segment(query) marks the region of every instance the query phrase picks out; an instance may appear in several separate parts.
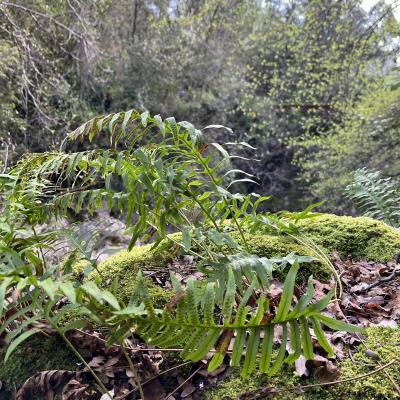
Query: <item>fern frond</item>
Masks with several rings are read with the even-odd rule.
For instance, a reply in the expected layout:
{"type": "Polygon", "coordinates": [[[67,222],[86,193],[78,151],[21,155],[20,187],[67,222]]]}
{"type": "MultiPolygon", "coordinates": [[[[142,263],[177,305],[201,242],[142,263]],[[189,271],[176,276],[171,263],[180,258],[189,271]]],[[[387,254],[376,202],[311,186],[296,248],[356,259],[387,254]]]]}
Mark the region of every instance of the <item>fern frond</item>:
{"type": "MultiPolygon", "coordinates": [[[[360,328],[333,320],[320,313],[331,299],[331,294],[315,304],[311,304],[312,292],[302,296],[301,306],[292,306],[293,292],[298,265],[297,261],[291,268],[285,281],[283,293],[279,304],[273,315],[268,301],[263,295],[258,297],[257,306],[253,309],[247,304],[250,298],[257,297],[258,280],[254,277],[250,285],[238,302],[238,292],[232,268],[228,269],[228,279],[221,308],[213,304],[218,292],[214,283],[208,283],[205,291],[210,298],[202,305],[194,299],[194,281],[189,281],[185,296],[181,296],[175,308],[167,307],[163,310],[152,310],[148,304],[144,304],[144,311],[132,312],[132,307],[117,311],[109,321],[118,328],[122,321],[131,320],[137,334],[150,344],[158,346],[164,346],[170,343],[173,336],[173,344],[184,347],[181,354],[185,360],[200,361],[211,351],[215,352],[209,366],[209,371],[217,368],[223,361],[230,343],[234,341],[230,364],[234,366],[239,365],[245,353],[241,374],[245,377],[254,370],[259,355],[259,369],[271,375],[277,373],[284,362],[291,364],[303,353],[307,359],[313,358],[313,351],[309,325],[313,324],[319,344],[331,354],[331,348],[322,330],[320,323],[332,328],[336,322],[340,325],[340,329],[352,332],[359,332],[360,328]],[[274,331],[279,324],[283,331],[281,346],[276,352],[273,346],[274,331]],[[292,352],[288,357],[285,349],[290,336],[292,352]],[[219,323],[215,323],[215,316],[218,316],[219,323]]],[[[145,287],[145,282],[140,274],[137,281],[137,287],[145,287]]],[[[140,310],[139,303],[143,298],[136,304],[136,310],[140,310]]]]}
{"type": "Polygon", "coordinates": [[[347,186],[345,190],[346,195],[364,212],[364,215],[381,220],[394,227],[400,228],[400,193],[399,186],[390,178],[380,178],[380,173],[377,171],[369,171],[365,168],[357,170],[354,174],[354,178],[353,183],[347,186]]]}
{"type": "Polygon", "coordinates": [[[240,294],[243,294],[243,276],[247,279],[248,283],[252,281],[254,276],[257,278],[258,284],[267,287],[273,271],[278,270],[283,270],[287,264],[293,265],[294,262],[301,263],[306,263],[315,260],[312,256],[299,256],[292,253],[284,257],[279,257],[269,258],[237,253],[237,254],[221,257],[215,262],[199,262],[197,268],[202,272],[207,275],[208,280],[215,283],[217,290],[216,298],[219,302],[223,297],[227,283],[228,276],[228,268],[231,268],[235,279],[235,284],[240,294]]]}
{"type": "Polygon", "coordinates": [[[239,247],[229,235],[224,235],[216,225],[222,211],[226,215],[226,200],[234,196],[220,185],[224,177],[217,176],[218,160],[211,147],[205,151],[201,132],[187,121],[177,122],[172,117],[163,121],[160,116],[151,117],[148,112],[140,113],[134,109],[92,119],[68,135],[66,141],[87,139],[91,142],[101,135],[106,135],[111,147],[107,149],[96,149],[73,153],[57,152],[42,154],[33,154],[26,157],[11,170],[5,195],[14,204],[21,204],[30,223],[45,222],[54,216],[62,217],[71,212],[79,213],[85,206],[90,214],[107,205],[110,211],[124,212],[126,225],[132,235],[131,248],[138,238],[144,239],[155,235],[155,243],[166,236],[167,227],[181,227],[191,222],[191,228],[200,227],[206,222],[212,222],[216,230],[207,229],[207,238],[218,246],[239,247]],[[193,221],[192,215],[197,215],[197,220],[193,221]]]}

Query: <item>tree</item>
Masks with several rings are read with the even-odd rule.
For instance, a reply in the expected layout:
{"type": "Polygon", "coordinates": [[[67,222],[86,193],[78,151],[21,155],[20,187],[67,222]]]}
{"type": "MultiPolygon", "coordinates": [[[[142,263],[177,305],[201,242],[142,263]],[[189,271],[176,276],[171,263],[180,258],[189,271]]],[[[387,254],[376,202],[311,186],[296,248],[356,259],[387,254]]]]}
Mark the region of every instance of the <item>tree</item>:
{"type": "Polygon", "coordinates": [[[374,89],[364,95],[357,106],[348,113],[342,127],[337,127],[327,136],[314,143],[320,148],[305,166],[311,185],[311,192],[314,198],[327,199],[326,205],[327,209],[335,209],[342,212],[352,211],[352,205],[344,199],[344,188],[353,180],[353,171],[359,168],[365,167],[369,169],[381,171],[384,177],[393,177],[399,180],[400,160],[398,152],[400,121],[399,107],[400,103],[400,89],[398,73],[394,73],[383,82],[377,83],[374,89]]]}
{"type": "MultiPolygon", "coordinates": [[[[269,2],[267,7],[260,7],[255,14],[254,31],[247,44],[249,57],[247,68],[247,85],[243,93],[241,110],[248,119],[249,137],[252,144],[262,149],[261,158],[265,160],[273,158],[273,152],[280,158],[283,171],[265,170],[265,163],[261,163],[261,168],[254,168],[261,179],[261,191],[275,194],[281,203],[283,197],[292,208],[298,206],[298,200],[307,195],[309,182],[301,179],[302,166],[318,148],[318,138],[324,137],[343,122],[349,110],[355,106],[374,77],[371,71],[379,71],[378,67],[386,64],[391,54],[383,51],[380,41],[384,34],[371,28],[368,17],[355,0],[337,1],[304,0],[297,2],[269,2]]],[[[379,13],[380,18],[386,18],[385,9],[379,13]]]]}

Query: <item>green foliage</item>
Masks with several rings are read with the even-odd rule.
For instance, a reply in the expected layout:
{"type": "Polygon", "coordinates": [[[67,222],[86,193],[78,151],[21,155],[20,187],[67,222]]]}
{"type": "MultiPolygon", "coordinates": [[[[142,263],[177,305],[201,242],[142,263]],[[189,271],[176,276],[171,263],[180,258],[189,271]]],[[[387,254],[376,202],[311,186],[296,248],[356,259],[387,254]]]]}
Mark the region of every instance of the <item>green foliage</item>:
{"type": "MultiPolygon", "coordinates": [[[[212,371],[222,363],[231,340],[236,334],[231,363],[239,366],[245,348],[243,371],[244,378],[254,370],[257,355],[260,351],[260,370],[274,375],[284,362],[292,363],[303,353],[307,359],[313,359],[313,348],[309,328],[310,322],[322,348],[332,355],[332,350],[321,328],[321,323],[332,329],[356,332],[357,328],[320,314],[334,296],[333,291],[317,303],[311,303],[313,294],[312,277],[308,283],[308,290],[292,309],[293,292],[299,263],[313,261],[311,257],[300,257],[290,254],[282,258],[268,259],[252,255],[244,233],[262,229],[277,234],[284,233],[293,237],[299,232],[299,224],[319,215],[312,212],[314,205],[299,213],[257,214],[257,206],[267,198],[255,195],[246,196],[228,191],[219,171],[229,166],[230,155],[219,143],[204,143],[202,132],[186,121],[180,122],[131,110],[92,119],[68,135],[67,140],[93,140],[107,129],[110,148],[70,153],[64,152],[30,155],[21,160],[1,181],[5,202],[4,213],[18,221],[16,230],[8,224],[2,235],[6,255],[0,262],[0,317],[5,319],[0,334],[4,332],[8,346],[4,357],[5,362],[21,344],[40,331],[39,320],[44,319],[72,346],[65,335],[68,331],[86,326],[88,319],[108,330],[107,344],[121,343],[133,330],[148,342],[160,346],[183,345],[182,357],[195,361],[202,360],[213,347],[216,352],[208,367],[212,371]],[[78,214],[85,204],[90,214],[106,205],[110,211],[125,212],[125,225],[132,236],[130,247],[139,239],[156,238],[152,248],[162,250],[170,241],[179,249],[196,257],[207,279],[199,283],[189,280],[184,291],[176,278],[170,277],[177,296],[162,311],[155,308],[145,280],[139,270],[132,298],[126,306],[116,295],[119,280],[115,279],[108,289],[98,287],[102,276],[86,242],[69,231],[37,235],[34,227],[55,217],[65,217],[70,209],[78,214]],[[84,279],[83,283],[74,282],[70,262],[47,266],[42,250],[52,245],[54,238],[62,233],[69,238],[74,247],[96,271],[93,280],[84,279]],[[284,269],[287,264],[292,264],[285,281],[280,301],[276,309],[271,309],[267,297],[256,290],[260,286],[265,288],[274,269],[284,269]],[[280,324],[283,331],[282,344],[272,365],[274,328],[280,324]],[[290,331],[293,353],[286,357],[286,345],[290,331]],[[26,225],[32,231],[24,237],[17,229],[26,225]],[[60,309],[55,306],[65,297],[70,303],[60,309]],[[151,135],[153,142],[141,143],[147,135],[151,135]],[[243,242],[238,242],[232,234],[232,227],[243,242]],[[180,235],[167,235],[169,229],[175,229],[180,235]],[[250,308],[250,299],[258,304],[256,308],[250,308]],[[64,317],[71,313],[75,315],[71,321],[64,317]],[[13,299],[16,290],[18,297],[13,299]]],[[[316,250],[315,255],[328,265],[325,257],[316,250]]],[[[100,379],[94,374],[97,383],[106,391],[100,379]]],[[[84,359],[76,352],[89,371],[84,359]]]]}
{"type": "Polygon", "coordinates": [[[243,377],[247,377],[255,368],[256,356],[260,351],[259,369],[273,376],[278,371],[284,362],[291,364],[302,354],[302,349],[307,359],[313,359],[313,350],[309,340],[309,320],[313,323],[319,343],[329,354],[334,354],[320,327],[320,323],[337,330],[360,331],[357,327],[351,326],[322,315],[321,312],[332,299],[333,291],[315,304],[311,304],[313,293],[312,277],[310,278],[307,291],[294,308],[291,308],[295,279],[299,264],[295,262],[288,273],[283,289],[282,297],[275,311],[271,310],[268,299],[263,294],[257,297],[255,289],[259,286],[255,275],[244,292],[240,296],[240,302],[236,301],[237,291],[233,269],[228,269],[228,279],[222,302],[218,304],[217,290],[213,282],[208,282],[205,287],[196,286],[194,281],[188,281],[185,293],[180,285],[176,285],[176,298],[161,312],[153,307],[141,274],[138,275],[132,298],[128,307],[115,311],[109,322],[117,327],[113,335],[120,336],[125,334],[126,328],[123,324],[128,318],[135,327],[135,331],[149,343],[162,347],[167,347],[178,344],[184,347],[180,355],[185,359],[195,361],[202,360],[214,347],[216,351],[209,365],[209,371],[218,368],[223,361],[230,343],[235,335],[231,361],[231,366],[239,366],[245,348],[246,350],[242,372],[243,377]],[[279,324],[283,330],[283,340],[276,359],[271,363],[274,330],[279,324]],[[286,358],[287,333],[290,326],[292,353],[286,358]],[[257,302],[257,307],[252,309],[248,304],[250,297],[257,302]],[[247,331],[249,335],[246,341],[247,331]]]}
{"type": "Polygon", "coordinates": [[[302,163],[303,176],[310,186],[313,195],[310,199],[325,199],[325,210],[343,213],[348,213],[353,210],[353,203],[344,196],[344,189],[353,182],[355,170],[365,168],[372,171],[380,171],[383,178],[396,176],[400,166],[397,148],[399,144],[399,119],[400,89],[398,72],[393,71],[382,81],[374,83],[369,91],[361,97],[356,106],[349,109],[341,124],[336,125],[326,136],[313,139],[308,145],[314,146],[315,151],[306,163],[302,163]]]}
{"type": "Polygon", "coordinates": [[[252,310],[248,305],[249,300],[257,294],[258,281],[255,275],[237,303],[237,289],[232,269],[228,270],[228,279],[222,303],[218,303],[216,288],[214,282],[208,282],[205,287],[195,285],[195,281],[189,281],[185,291],[172,280],[178,297],[164,308],[163,312],[155,308],[150,298],[146,284],[141,273],[137,274],[136,285],[128,306],[121,304],[110,291],[101,289],[93,282],[89,281],[76,287],[69,281],[46,279],[37,279],[33,274],[23,279],[18,275],[11,275],[3,280],[2,287],[5,292],[15,281],[26,306],[6,320],[1,330],[6,329],[21,316],[29,312],[32,316],[19,325],[18,329],[9,331],[5,338],[10,344],[5,355],[5,362],[21,343],[40,330],[35,327],[35,323],[44,315],[51,325],[63,335],[69,330],[85,326],[88,322],[84,319],[77,319],[65,324],[59,324],[63,315],[72,309],[78,309],[80,314],[110,328],[109,343],[121,343],[134,326],[135,331],[150,344],[163,347],[184,345],[181,356],[186,359],[196,361],[203,359],[212,348],[216,347],[216,352],[208,367],[211,372],[222,363],[229,344],[236,332],[236,337],[232,355],[232,365],[239,366],[243,351],[247,348],[243,368],[244,378],[255,369],[256,353],[261,352],[260,370],[273,375],[278,371],[283,362],[292,363],[303,353],[308,360],[314,358],[308,324],[312,322],[319,344],[330,354],[334,354],[320,327],[320,322],[332,329],[358,332],[360,329],[320,314],[333,297],[333,291],[316,303],[311,303],[313,292],[312,278],[309,279],[308,288],[295,307],[291,308],[295,280],[299,265],[296,261],[288,273],[283,289],[281,299],[275,310],[271,310],[266,295],[256,296],[257,308],[252,310]],[[280,324],[285,334],[276,360],[271,364],[274,328],[280,324]],[[65,295],[71,304],[58,311],[52,307],[65,295]],[[286,358],[286,346],[288,327],[290,325],[292,353],[286,358]],[[261,349],[259,350],[261,332],[264,332],[261,349]],[[247,344],[245,339],[247,330],[250,334],[247,344]],[[34,325],[30,329],[23,331],[29,325],[34,325]]]}
{"type": "Polygon", "coordinates": [[[214,143],[208,151],[202,143],[202,132],[186,121],[178,123],[172,117],[163,122],[160,116],[150,117],[147,111],[141,114],[134,110],[93,119],[70,134],[68,140],[84,139],[93,140],[105,128],[109,129],[108,139],[113,147],[105,150],[95,150],[69,154],[65,153],[53,153],[32,155],[21,161],[11,172],[14,180],[10,187],[8,196],[29,206],[30,213],[28,217],[31,222],[44,222],[54,214],[58,217],[65,216],[71,207],[77,214],[85,204],[90,213],[106,204],[110,211],[126,212],[125,222],[132,235],[131,247],[139,237],[143,240],[153,235],[160,241],[167,233],[166,226],[188,226],[183,231],[194,229],[194,239],[201,247],[203,240],[210,240],[218,246],[227,244],[231,247],[238,246],[216,226],[215,219],[225,220],[230,215],[229,202],[234,208],[237,203],[246,201],[246,207],[234,210],[236,218],[246,212],[247,206],[252,204],[249,197],[232,194],[222,187],[222,178],[218,177],[217,171],[229,161],[229,155],[221,146],[214,143]],[[197,229],[200,225],[199,216],[203,221],[214,225],[214,230],[208,229],[206,237],[197,229]],[[149,134],[152,138],[152,144],[141,144],[149,134]],[[63,186],[64,182],[70,182],[71,189],[66,190],[63,186]],[[222,153],[222,160],[215,157],[215,150],[222,153]],[[127,150],[116,150],[122,144],[127,150]],[[123,190],[115,189],[122,184],[123,190]],[[38,191],[30,190],[34,186],[38,191]]]}
{"type": "Polygon", "coordinates": [[[389,178],[384,179],[380,177],[380,173],[369,171],[364,168],[357,170],[354,174],[354,182],[346,187],[346,194],[366,216],[382,220],[388,224],[395,227],[400,227],[400,194],[398,186],[396,182],[389,178]]]}

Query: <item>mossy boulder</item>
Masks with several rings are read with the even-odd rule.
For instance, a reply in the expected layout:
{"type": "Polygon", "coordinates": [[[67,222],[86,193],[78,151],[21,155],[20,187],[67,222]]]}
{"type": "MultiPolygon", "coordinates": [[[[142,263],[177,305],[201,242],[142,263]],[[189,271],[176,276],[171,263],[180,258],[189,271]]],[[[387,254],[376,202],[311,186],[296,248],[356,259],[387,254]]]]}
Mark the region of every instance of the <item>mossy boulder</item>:
{"type": "MultiPolygon", "coordinates": [[[[382,262],[391,260],[395,254],[400,251],[400,232],[379,221],[365,217],[356,217],[338,216],[330,214],[324,214],[313,219],[300,222],[299,226],[301,234],[328,254],[328,255],[335,251],[345,258],[350,255],[355,259],[363,259],[382,262]]],[[[102,277],[102,282],[110,282],[118,276],[121,286],[120,296],[124,299],[128,298],[138,269],[153,270],[167,268],[169,264],[177,253],[172,241],[165,243],[155,250],[151,250],[152,246],[148,245],[133,248],[131,251],[123,251],[100,263],[99,267],[102,277]]],[[[284,256],[292,252],[298,255],[315,255],[314,251],[307,246],[298,242],[294,238],[284,235],[277,236],[260,232],[256,234],[244,233],[245,238],[251,253],[264,257],[284,256]]],[[[316,262],[302,266],[307,269],[307,274],[312,273],[320,279],[326,278],[329,273],[326,266],[316,262]]],[[[236,239],[240,242],[240,235],[233,233],[236,239]]],[[[174,239],[179,239],[179,236],[175,235],[174,239]]]]}
{"type": "Polygon", "coordinates": [[[374,261],[385,262],[391,260],[396,253],[400,251],[400,231],[395,229],[380,221],[366,217],[337,216],[332,214],[324,214],[316,218],[300,222],[300,229],[302,233],[324,249],[329,253],[336,251],[343,257],[351,255],[354,260],[363,259],[374,261]]]}

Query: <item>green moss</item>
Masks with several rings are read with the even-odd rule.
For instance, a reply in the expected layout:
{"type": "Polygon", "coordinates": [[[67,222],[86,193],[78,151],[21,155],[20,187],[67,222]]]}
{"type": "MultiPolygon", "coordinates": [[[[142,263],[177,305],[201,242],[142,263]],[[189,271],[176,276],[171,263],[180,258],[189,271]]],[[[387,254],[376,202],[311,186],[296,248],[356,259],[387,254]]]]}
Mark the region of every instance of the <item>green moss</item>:
{"type": "MultiPolygon", "coordinates": [[[[354,259],[364,259],[381,262],[390,260],[396,252],[400,250],[400,232],[379,221],[364,217],[345,217],[328,214],[324,214],[314,219],[302,221],[299,226],[301,233],[329,254],[336,250],[343,258],[351,254],[354,259]]],[[[172,241],[166,241],[153,252],[150,245],[135,247],[130,251],[123,251],[111,257],[99,265],[102,277],[102,282],[109,283],[116,277],[121,281],[120,299],[128,300],[136,274],[139,269],[162,269],[167,267],[172,258],[170,249],[173,244],[172,241]]],[[[264,257],[283,256],[293,252],[299,255],[314,255],[312,250],[306,246],[298,243],[295,239],[287,236],[274,236],[260,232],[256,234],[245,233],[245,238],[252,253],[264,257]]],[[[301,266],[307,269],[304,275],[312,273],[320,279],[326,279],[330,273],[327,267],[317,262],[301,266]]],[[[233,231],[233,236],[240,242],[242,237],[233,231]]],[[[163,295],[160,291],[154,288],[158,295],[163,295]]],[[[179,235],[175,235],[174,239],[179,241],[179,235]]],[[[84,268],[79,263],[75,268],[84,268]]]]}
{"type": "MultiPolygon", "coordinates": [[[[258,234],[251,234],[245,233],[244,236],[251,253],[261,257],[266,257],[270,258],[275,257],[282,257],[292,253],[303,256],[315,256],[315,253],[309,248],[300,244],[290,237],[286,236],[277,236],[258,234]]],[[[312,274],[322,280],[329,279],[330,275],[330,272],[327,266],[316,261],[311,263],[301,264],[299,276],[302,277],[312,274]]],[[[237,241],[241,242],[240,236],[234,232],[233,236],[237,241]]],[[[280,277],[278,272],[275,277],[284,279],[284,273],[280,277]]]]}
{"type": "Polygon", "coordinates": [[[56,337],[45,337],[42,335],[38,334],[33,336],[19,346],[4,364],[3,357],[0,357],[0,381],[3,385],[3,389],[0,392],[0,398],[9,399],[10,393],[16,388],[18,388],[31,376],[42,371],[56,369],[75,370],[77,367],[77,360],[62,340],[56,337]]]}
{"type": "Polygon", "coordinates": [[[388,261],[392,259],[395,253],[400,252],[400,232],[380,221],[365,217],[360,217],[338,216],[331,214],[325,214],[309,221],[306,220],[300,223],[301,232],[308,237],[319,246],[321,246],[329,253],[336,251],[343,257],[350,255],[355,259],[363,259],[382,262],[388,261]]]}
{"type": "MultiPolygon", "coordinates": [[[[383,372],[361,379],[335,387],[331,389],[333,399],[338,399],[338,394],[343,393],[349,394],[347,398],[361,398],[365,400],[398,399],[398,394],[395,390],[392,384],[383,372]]],[[[388,363],[394,359],[400,357],[400,329],[376,327],[366,329],[365,338],[367,348],[379,356],[379,362],[383,365],[388,363]]],[[[351,378],[352,377],[365,374],[379,367],[378,363],[373,367],[366,367],[365,364],[374,364],[374,361],[365,354],[365,348],[360,345],[357,352],[354,357],[355,363],[351,359],[346,359],[341,366],[341,379],[351,378]]],[[[386,370],[396,383],[400,383],[400,363],[398,362],[386,370]]]]}
{"type": "MultiPolygon", "coordinates": [[[[141,269],[148,270],[162,269],[167,268],[168,264],[171,260],[171,252],[158,249],[155,251],[151,251],[151,245],[134,247],[131,251],[123,251],[113,256],[98,265],[98,269],[101,274],[100,283],[103,286],[109,286],[113,280],[117,279],[119,283],[118,290],[116,294],[117,298],[127,303],[131,296],[137,272],[141,269]]],[[[173,296],[172,290],[166,290],[148,280],[149,293],[156,306],[163,307],[173,296]]],[[[98,273],[94,271],[92,277],[97,279],[98,273]]]]}
{"type": "MultiPolygon", "coordinates": [[[[236,399],[242,392],[268,387],[279,389],[293,385],[300,385],[315,384],[313,378],[299,378],[295,373],[292,367],[286,366],[273,378],[257,371],[244,381],[240,378],[240,370],[234,368],[232,374],[214,388],[205,391],[203,398],[207,400],[227,400],[236,399]]],[[[308,400],[346,400],[350,399],[381,400],[398,399],[398,394],[390,382],[382,372],[362,379],[341,384],[305,390],[305,395],[308,400]]],[[[400,330],[380,327],[366,328],[365,341],[368,349],[379,355],[381,364],[385,364],[400,356],[400,330]]],[[[365,355],[365,349],[361,344],[354,357],[355,363],[349,359],[345,359],[340,365],[341,373],[340,380],[354,377],[365,374],[379,367],[378,363],[372,369],[364,364],[374,364],[373,360],[365,355]]],[[[295,393],[282,391],[274,396],[269,396],[268,399],[286,400],[300,398],[295,393]]],[[[388,371],[396,383],[400,381],[400,364],[396,363],[388,371]]]]}
{"type": "MultiPolygon", "coordinates": [[[[240,369],[236,368],[231,369],[231,374],[225,380],[220,382],[217,387],[205,391],[203,397],[204,400],[236,400],[239,394],[249,391],[256,390],[262,388],[275,388],[292,385],[297,385],[301,379],[293,372],[293,369],[285,365],[284,367],[277,376],[270,377],[258,371],[254,373],[244,381],[240,378],[240,369]]],[[[279,396],[275,397],[284,400],[295,399],[297,398],[290,392],[286,393],[282,392],[279,396]]],[[[269,400],[274,397],[268,396],[269,400]]]]}

